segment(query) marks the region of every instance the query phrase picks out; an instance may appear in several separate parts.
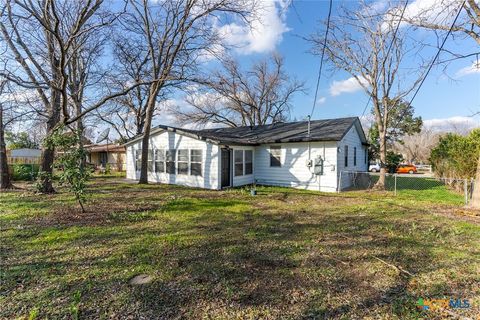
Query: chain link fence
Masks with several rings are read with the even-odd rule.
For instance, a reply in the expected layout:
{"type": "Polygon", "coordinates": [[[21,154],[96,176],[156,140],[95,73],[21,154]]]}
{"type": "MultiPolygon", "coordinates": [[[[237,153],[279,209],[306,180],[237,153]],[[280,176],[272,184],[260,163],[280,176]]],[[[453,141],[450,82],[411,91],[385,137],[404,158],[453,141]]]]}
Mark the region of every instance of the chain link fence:
{"type": "MultiPolygon", "coordinates": [[[[391,192],[395,195],[410,195],[414,197],[427,197],[433,199],[448,199],[461,201],[465,204],[468,204],[472,196],[475,183],[474,179],[456,179],[430,176],[423,174],[391,174],[387,173],[385,179],[385,190],[391,192]]],[[[340,171],[338,191],[365,190],[373,189],[380,178],[380,173],[349,171],[340,171]]]]}

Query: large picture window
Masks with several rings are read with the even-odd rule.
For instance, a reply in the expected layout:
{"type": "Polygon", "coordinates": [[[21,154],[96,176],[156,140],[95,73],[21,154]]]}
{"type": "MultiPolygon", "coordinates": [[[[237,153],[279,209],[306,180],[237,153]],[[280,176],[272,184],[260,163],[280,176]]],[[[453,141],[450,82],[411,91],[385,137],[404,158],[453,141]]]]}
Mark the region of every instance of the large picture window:
{"type": "Polygon", "coordinates": [[[135,150],[135,169],[136,171],[140,171],[141,169],[141,150],[135,150]]]}
{"type": "Polygon", "coordinates": [[[244,161],[245,159],[245,175],[248,175],[253,173],[253,151],[251,150],[245,150],[244,161]]]}
{"type": "Polygon", "coordinates": [[[170,150],[166,150],[166,172],[169,174],[175,174],[175,166],[176,154],[176,150],[174,149],[168,149],[170,150]]]}
{"type": "Polygon", "coordinates": [[[235,168],[234,172],[235,176],[242,176],[243,174],[243,161],[244,157],[243,150],[234,150],[234,168],[235,168]]]}
{"type": "Polygon", "coordinates": [[[165,171],[165,150],[163,149],[159,149],[155,150],[155,172],[160,173],[164,173],[165,171]]]}
{"type": "Polygon", "coordinates": [[[279,146],[270,146],[270,166],[273,167],[281,167],[281,147],[279,146]]]}
{"type": "Polygon", "coordinates": [[[202,176],[202,150],[198,149],[194,149],[190,150],[190,155],[191,175],[198,176],[202,176]]]}
{"type": "Polygon", "coordinates": [[[189,171],[189,165],[188,167],[189,161],[189,156],[188,149],[180,149],[178,150],[177,161],[177,173],[179,174],[183,174],[188,175],[189,171]]]}

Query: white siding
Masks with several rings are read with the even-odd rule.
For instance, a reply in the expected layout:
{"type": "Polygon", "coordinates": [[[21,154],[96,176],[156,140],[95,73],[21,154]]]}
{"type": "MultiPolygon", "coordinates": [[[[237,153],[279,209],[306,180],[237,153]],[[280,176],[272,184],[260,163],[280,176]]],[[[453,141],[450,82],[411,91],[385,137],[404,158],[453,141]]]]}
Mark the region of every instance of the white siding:
{"type": "MultiPolygon", "coordinates": [[[[213,144],[181,135],[168,131],[164,131],[151,136],[149,149],[199,149],[203,150],[202,157],[202,176],[195,176],[189,175],[148,172],[148,180],[152,182],[156,182],[189,186],[211,189],[219,189],[219,147],[213,144]]],[[[140,171],[135,171],[135,154],[134,150],[141,150],[141,140],[127,146],[127,178],[138,180],[140,176],[140,171]]]]}
{"type": "Polygon", "coordinates": [[[336,142],[311,142],[310,156],[309,158],[308,143],[290,143],[262,145],[255,148],[254,162],[255,162],[254,176],[257,183],[262,184],[295,187],[305,189],[332,192],[336,191],[337,183],[336,167],[337,161],[337,153],[336,142]],[[307,167],[307,162],[309,159],[314,160],[318,155],[325,159],[324,166],[324,174],[319,176],[313,175],[313,167],[307,167]],[[281,167],[270,167],[270,155],[269,148],[274,145],[281,146],[282,151],[281,160],[281,167]]]}
{"type": "MultiPolygon", "coordinates": [[[[338,159],[338,174],[340,178],[340,171],[352,171],[363,172],[368,171],[368,158],[365,164],[365,153],[368,152],[367,146],[363,145],[359,135],[355,126],[352,127],[338,144],[339,148],[338,159]],[[345,146],[348,146],[348,166],[345,166],[345,146]],[[355,147],[357,154],[357,162],[354,166],[354,153],[355,147]]],[[[351,180],[346,174],[342,174],[342,179],[340,187],[342,189],[348,188],[351,184],[351,180]]]]}
{"type": "MultiPolygon", "coordinates": [[[[254,183],[255,167],[255,149],[254,147],[244,146],[232,146],[233,151],[231,157],[232,155],[232,164],[231,164],[233,172],[233,187],[238,186],[252,184],[254,183]],[[235,150],[252,150],[253,152],[253,173],[248,175],[235,176],[235,150]]],[[[244,167],[244,173],[245,171],[245,165],[244,167]]]]}

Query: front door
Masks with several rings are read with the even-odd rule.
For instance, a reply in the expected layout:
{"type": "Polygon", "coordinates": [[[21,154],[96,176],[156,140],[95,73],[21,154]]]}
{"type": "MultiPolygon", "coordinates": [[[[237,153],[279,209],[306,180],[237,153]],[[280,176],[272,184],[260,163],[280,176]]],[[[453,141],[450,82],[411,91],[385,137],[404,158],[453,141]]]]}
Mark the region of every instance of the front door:
{"type": "Polygon", "coordinates": [[[231,149],[223,148],[221,150],[221,186],[222,188],[231,186],[230,179],[230,150],[231,149]]]}

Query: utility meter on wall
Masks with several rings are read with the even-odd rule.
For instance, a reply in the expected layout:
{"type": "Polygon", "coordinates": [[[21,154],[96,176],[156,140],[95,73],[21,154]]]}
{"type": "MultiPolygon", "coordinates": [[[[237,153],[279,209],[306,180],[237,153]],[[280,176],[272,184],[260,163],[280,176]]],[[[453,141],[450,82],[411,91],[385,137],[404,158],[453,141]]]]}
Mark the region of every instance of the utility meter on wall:
{"type": "Polygon", "coordinates": [[[324,160],[320,157],[322,156],[317,156],[317,158],[315,158],[314,165],[314,174],[317,175],[323,175],[324,164],[324,160]]]}

